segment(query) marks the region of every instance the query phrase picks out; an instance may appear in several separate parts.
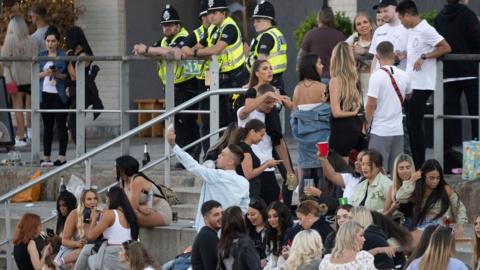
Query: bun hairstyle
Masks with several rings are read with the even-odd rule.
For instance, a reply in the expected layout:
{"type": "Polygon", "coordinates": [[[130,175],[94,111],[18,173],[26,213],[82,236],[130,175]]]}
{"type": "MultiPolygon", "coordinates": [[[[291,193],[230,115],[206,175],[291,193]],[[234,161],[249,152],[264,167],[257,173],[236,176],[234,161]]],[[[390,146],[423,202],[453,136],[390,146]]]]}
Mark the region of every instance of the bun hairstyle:
{"type": "Polygon", "coordinates": [[[233,135],[232,140],[230,143],[237,144],[245,139],[250,131],[253,130],[256,132],[258,132],[266,128],[265,124],[259,120],[257,119],[252,119],[246,123],[245,127],[240,127],[236,129],[233,135]]]}
{"type": "Polygon", "coordinates": [[[49,26],[46,31],[44,36],[44,40],[46,40],[48,36],[52,35],[58,40],[56,41],[60,41],[60,33],[57,27],[53,26],[49,26]]]}

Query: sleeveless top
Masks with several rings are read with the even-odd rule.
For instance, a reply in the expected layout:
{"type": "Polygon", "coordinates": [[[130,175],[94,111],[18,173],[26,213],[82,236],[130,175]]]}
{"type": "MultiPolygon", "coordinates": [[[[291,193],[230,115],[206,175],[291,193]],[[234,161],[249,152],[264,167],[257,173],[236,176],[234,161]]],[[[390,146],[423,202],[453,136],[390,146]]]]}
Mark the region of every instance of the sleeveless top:
{"type": "Polygon", "coordinates": [[[34,268],[31,261],[30,255],[28,252],[28,242],[23,244],[23,242],[19,244],[14,246],[14,253],[13,251],[15,261],[18,268],[18,269],[25,270],[34,270],[34,268]]]}
{"type": "Polygon", "coordinates": [[[115,215],[115,219],[114,224],[106,229],[103,233],[104,238],[108,240],[108,244],[111,245],[119,245],[126,241],[132,240],[131,235],[131,229],[129,228],[125,228],[121,225],[117,210],[113,210],[113,211],[115,215]]]}

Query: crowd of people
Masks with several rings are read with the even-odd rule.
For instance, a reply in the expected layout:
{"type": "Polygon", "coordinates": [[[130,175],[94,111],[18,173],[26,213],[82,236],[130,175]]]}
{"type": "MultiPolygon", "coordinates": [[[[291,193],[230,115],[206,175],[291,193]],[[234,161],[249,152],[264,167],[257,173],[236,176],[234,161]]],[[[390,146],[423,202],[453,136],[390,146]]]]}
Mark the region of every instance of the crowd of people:
{"type": "MultiPolygon", "coordinates": [[[[478,53],[480,49],[480,24],[474,13],[458,0],[449,0],[437,17],[433,26],[422,20],[414,1],[381,0],[374,8],[377,12],[376,22],[363,12],[354,17],[354,34],[347,38],[333,27],[334,13],[330,7],[323,7],[317,15],[318,26],[306,34],[298,54],[297,66],[299,77],[291,98],[287,94],[282,76],[286,69],[286,40],[277,26],[273,4],[265,0],[257,5],[252,16],[257,35],[245,56],[241,31],[229,14],[226,0],[201,1],[199,16],[202,25],[190,33],[182,25],[178,12],[169,4],[162,13],[163,38],[154,45],[136,44],[133,49],[134,54],[151,56],[162,55],[178,59],[195,57],[206,60],[184,60],[174,68],[175,106],[209,89],[209,57],[216,55],[220,65],[220,88],[248,87],[247,93],[220,97],[220,127],[227,126],[218,142],[185,152],[182,148],[208,132],[208,118],[202,118],[203,127],[198,129],[196,117],[187,113],[175,116],[175,128],[167,129],[167,140],[178,161],[177,167],[186,169],[201,179],[202,184],[195,222],[196,237],[184,256],[193,269],[265,269],[270,270],[352,269],[468,269],[464,263],[454,258],[456,239],[463,238],[467,215],[465,207],[456,191],[445,181],[444,168],[434,159],[426,160],[423,122],[426,102],[436,88],[436,59],[448,53],[478,53]],[[292,160],[285,142],[280,117],[281,110],[290,110],[292,135],[299,146],[298,160],[292,160]],[[299,195],[298,206],[291,202],[295,193],[299,195]],[[327,145],[327,151],[321,151],[321,145],[327,145]],[[277,181],[276,170],[283,177],[277,181]]],[[[16,263],[22,269],[39,269],[43,267],[67,269],[154,269],[158,266],[138,241],[139,227],[165,226],[172,222],[172,210],[160,186],[139,170],[139,163],[130,155],[115,159],[115,174],[120,185],[110,189],[107,195],[107,209],[99,211],[100,199],[94,189],[86,189],[78,200],[66,191],[58,199],[58,224],[53,239],[43,249],[35,242],[40,232],[40,218],[27,213],[18,224],[14,239],[16,263]]],[[[75,81],[75,63],[56,61],[40,63],[42,108],[68,108],[72,101],[65,80],[75,81]]],[[[67,113],[42,114],[45,129],[51,133],[44,136],[44,164],[63,165],[67,140],[67,113]],[[58,160],[52,163],[49,155],[54,123],[58,129],[60,148],[58,160]]],[[[478,66],[446,61],[444,67],[445,89],[463,90],[470,95],[477,95],[478,66]]],[[[71,55],[93,55],[80,28],[74,26],[66,36],[71,55]]],[[[57,47],[60,39],[58,31],[50,26],[41,34],[46,48],[38,54],[51,56],[66,55],[57,47]]],[[[480,217],[476,216],[474,225],[472,267],[480,270],[480,217]]],[[[166,84],[166,61],[159,62],[158,75],[166,84]]],[[[477,98],[472,98],[468,105],[471,114],[478,114],[477,98]]],[[[175,259],[163,265],[162,270],[175,269],[175,259]]],[[[12,24],[23,25],[17,16],[12,24]]],[[[199,108],[209,108],[209,103],[201,103],[199,108]]],[[[451,98],[444,105],[458,102],[451,98]]],[[[17,136],[23,136],[24,130],[19,129],[17,136]]]]}
{"type": "MultiPolygon", "coordinates": [[[[41,4],[34,4],[29,11],[30,20],[36,30],[33,34],[29,35],[29,30],[25,19],[20,15],[16,15],[10,19],[0,55],[4,57],[65,56],[93,56],[92,50],[82,29],[77,26],[72,26],[61,36],[57,27],[48,24],[48,16],[46,8],[41,4]],[[61,42],[65,43],[66,51],[60,49],[61,42]]],[[[70,62],[54,60],[56,61],[38,61],[39,68],[38,73],[40,92],[40,109],[67,109],[76,107],[76,66],[74,61],[70,62]]],[[[53,112],[55,113],[41,113],[44,131],[43,132],[43,157],[40,163],[42,167],[59,166],[66,163],[65,156],[70,132],[72,140],[76,142],[76,128],[75,113],[53,112]],[[58,136],[59,149],[57,159],[52,161],[51,154],[52,142],[54,133],[58,136]]],[[[12,109],[31,109],[31,62],[4,62],[3,68],[7,86],[7,91],[12,101],[12,109]]],[[[92,106],[97,109],[103,109],[103,104],[98,94],[98,90],[95,83],[95,79],[100,67],[88,61],[85,66],[85,78],[86,86],[85,91],[86,107],[92,106]]],[[[24,147],[29,144],[31,137],[31,114],[27,112],[26,116],[21,112],[16,112],[16,126],[15,147],[24,147]]],[[[93,118],[97,118],[99,114],[95,113],[93,118]]]]}

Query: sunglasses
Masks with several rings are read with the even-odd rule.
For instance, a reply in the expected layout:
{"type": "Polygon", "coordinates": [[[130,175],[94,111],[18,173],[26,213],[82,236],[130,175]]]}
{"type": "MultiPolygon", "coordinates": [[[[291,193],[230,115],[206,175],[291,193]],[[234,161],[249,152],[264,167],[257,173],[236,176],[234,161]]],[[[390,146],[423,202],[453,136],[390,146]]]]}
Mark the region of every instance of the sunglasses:
{"type": "Polygon", "coordinates": [[[90,191],[94,191],[98,190],[98,186],[96,185],[92,185],[88,186],[84,186],[83,190],[85,191],[92,190],[90,191]]]}

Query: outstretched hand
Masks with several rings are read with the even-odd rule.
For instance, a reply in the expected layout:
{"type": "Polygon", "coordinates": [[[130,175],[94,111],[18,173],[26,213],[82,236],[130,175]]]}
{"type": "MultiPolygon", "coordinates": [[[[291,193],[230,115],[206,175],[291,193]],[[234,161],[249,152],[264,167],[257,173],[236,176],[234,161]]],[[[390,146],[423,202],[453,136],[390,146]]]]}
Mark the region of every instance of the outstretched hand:
{"type": "Polygon", "coordinates": [[[171,147],[174,147],[175,145],[176,136],[175,131],[173,128],[168,128],[167,133],[167,140],[171,147]]]}

